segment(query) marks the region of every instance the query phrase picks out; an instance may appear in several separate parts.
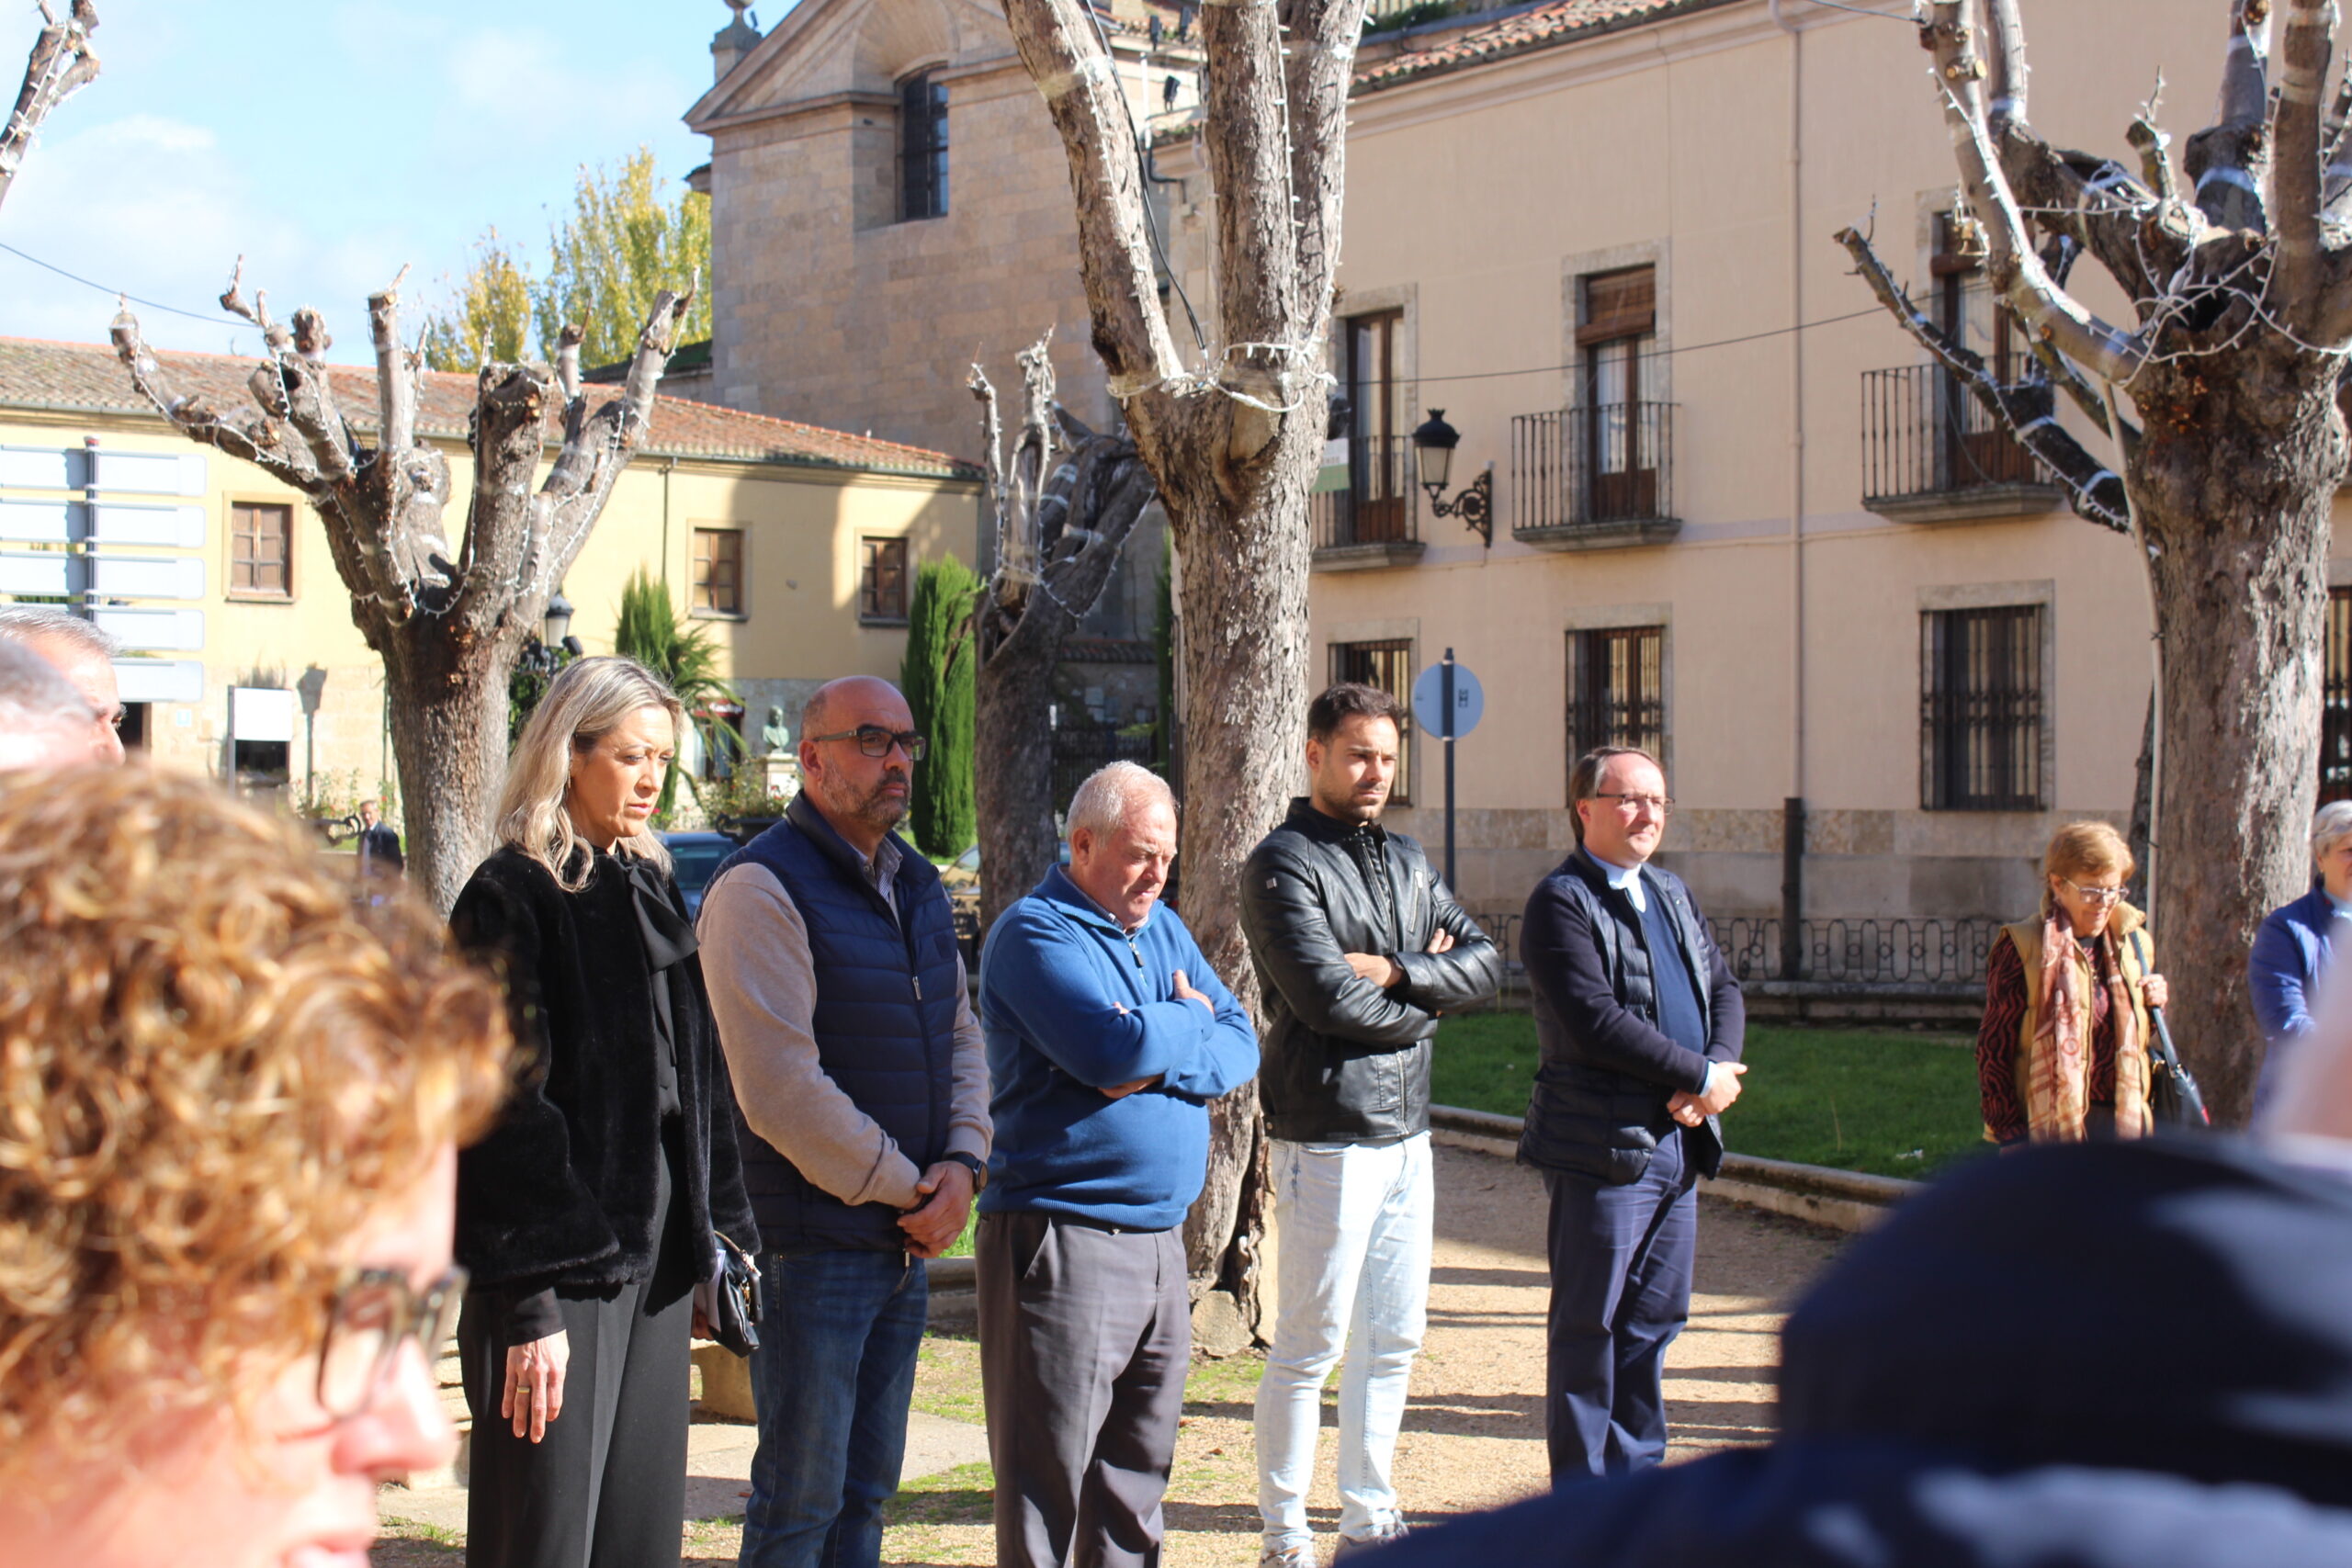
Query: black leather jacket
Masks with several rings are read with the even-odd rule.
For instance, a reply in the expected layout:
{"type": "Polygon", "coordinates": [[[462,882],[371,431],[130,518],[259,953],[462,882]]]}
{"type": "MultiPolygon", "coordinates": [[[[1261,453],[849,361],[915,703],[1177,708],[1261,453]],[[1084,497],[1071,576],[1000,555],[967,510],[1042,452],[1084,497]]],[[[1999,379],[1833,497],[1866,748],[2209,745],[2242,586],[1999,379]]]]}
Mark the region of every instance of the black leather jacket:
{"type": "Polygon", "coordinates": [[[1297,798],[1283,824],[1255,847],[1243,870],[1241,916],[1268,1014],[1260,1083],[1271,1136],[1293,1142],[1384,1143],[1423,1133],[1429,1124],[1430,1056],[1438,1016],[1496,994],[1500,959],[1489,937],[1455,904],[1415,840],[1372,825],[1346,825],[1297,798]],[[1387,989],[1355,975],[1344,957],[1351,952],[1389,956],[1405,971],[1405,982],[1387,989]],[[1377,867],[1389,895],[1386,909],[1376,906],[1365,867],[1377,867]],[[1450,931],[1456,945],[1442,955],[1425,951],[1437,931],[1450,931]]]}

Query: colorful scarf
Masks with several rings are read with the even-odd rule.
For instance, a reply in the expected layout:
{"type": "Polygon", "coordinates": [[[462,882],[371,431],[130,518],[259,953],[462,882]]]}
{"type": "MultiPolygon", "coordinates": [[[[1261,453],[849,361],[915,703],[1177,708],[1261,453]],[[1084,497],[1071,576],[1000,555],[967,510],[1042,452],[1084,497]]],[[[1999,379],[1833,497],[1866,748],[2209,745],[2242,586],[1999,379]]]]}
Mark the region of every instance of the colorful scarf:
{"type": "MultiPolygon", "coordinates": [[[[2093,1000],[2086,987],[2095,982],[2096,966],[2086,958],[2077,963],[2077,942],[2062,910],[2053,909],[2042,927],[2038,1010],[2026,1082],[2029,1133],[2033,1141],[2083,1141],[2088,1108],[2093,1000]]],[[[2149,1133],[2144,1052],[2139,1038],[2138,1016],[2110,924],[2097,940],[2103,945],[2110,1015],[2116,1032],[2116,1133],[2120,1137],[2140,1137],[2149,1133]]]]}

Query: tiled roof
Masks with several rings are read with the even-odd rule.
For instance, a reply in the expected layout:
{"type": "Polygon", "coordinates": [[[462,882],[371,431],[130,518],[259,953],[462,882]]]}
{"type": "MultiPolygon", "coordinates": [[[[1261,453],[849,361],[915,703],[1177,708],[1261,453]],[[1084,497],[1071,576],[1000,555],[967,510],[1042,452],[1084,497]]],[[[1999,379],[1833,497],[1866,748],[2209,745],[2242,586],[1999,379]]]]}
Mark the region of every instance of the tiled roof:
{"type": "MultiPolygon", "coordinates": [[[[944,453],[684,400],[660,397],[640,455],[723,459],[965,479],[980,478],[977,467],[944,453]]],[[[153,415],[153,410],[136,390],[111,346],[0,337],[0,409],[33,407],[153,415]]],[[[246,383],[262,360],[227,355],[158,351],[157,355],[175,390],[198,394],[223,414],[253,407],[246,383]]],[[[420,372],[419,434],[462,440],[476,400],[476,379],[471,374],[420,372]]],[[[372,367],[331,366],[330,381],[345,418],[364,433],[378,429],[376,379],[372,367]]],[[[617,387],[584,387],[593,410],[620,394],[617,387]]]]}
{"type": "Polygon", "coordinates": [[[1431,46],[1360,61],[1354,80],[1357,91],[1374,91],[1423,76],[1498,60],[1581,36],[1611,31],[1733,3],[1736,0],[1551,0],[1507,14],[1494,22],[1442,34],[1431,46]]]}

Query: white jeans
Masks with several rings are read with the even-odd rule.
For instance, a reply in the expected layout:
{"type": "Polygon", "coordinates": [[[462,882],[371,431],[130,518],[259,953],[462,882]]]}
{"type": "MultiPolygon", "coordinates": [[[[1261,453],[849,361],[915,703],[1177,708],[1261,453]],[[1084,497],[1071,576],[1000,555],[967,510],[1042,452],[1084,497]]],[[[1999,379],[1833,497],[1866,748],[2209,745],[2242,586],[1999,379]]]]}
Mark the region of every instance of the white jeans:
{"type": "Polygon", "coordinates": [[[1426,1133],[1396,1144],[1378,1145],[1272,1142],[1270,1165],[1278,1253],[1278,1319],[1254,1411],[1264,1551],[1274,1551],[1312,1543],[1305,1495],[1313,1476],[1322,1385],[1347,1351],[1339,1400],[1339,1479],[1341,1535],[1359,1539],[1402,1521],[1390,1473],[1412,1362],[1424,1337],[1433,1227],[1433,1176],[1430,1137],[1426,1133]]]}

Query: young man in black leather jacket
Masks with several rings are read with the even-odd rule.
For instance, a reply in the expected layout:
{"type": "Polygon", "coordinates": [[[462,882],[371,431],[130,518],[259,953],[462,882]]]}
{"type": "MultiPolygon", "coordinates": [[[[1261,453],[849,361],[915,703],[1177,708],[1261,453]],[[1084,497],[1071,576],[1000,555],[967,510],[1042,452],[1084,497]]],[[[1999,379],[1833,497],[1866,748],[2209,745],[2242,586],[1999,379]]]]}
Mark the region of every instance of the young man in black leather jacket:
{"type": "Polygon", "coordinates": [[[1349,682],[1329,688],[1310,705],[1306,759],[1311,792],[1254,851],[1242,874],[1242,917],[1268,1013],[1261,1081],[1271,1141],[1270,1179],[1279,1240],[1278,1320],[1255,1411],[1265,1565],[1311,1568],[1315,1561],[1304,1495],[1313,1472],[1321,1387],[1347,1348],[1340,1399],[1340,1554],[1405,1533],[1389,1467],[1425,1320],[1434,1202],[1429,1127],[1430,1055],[1439,1016],[1495,994],[1500,962],[1491,940],[1459,908],[1415,840],[1380,827],[1397,764],[1401,707],[1378,688],[1349,682]]]}

